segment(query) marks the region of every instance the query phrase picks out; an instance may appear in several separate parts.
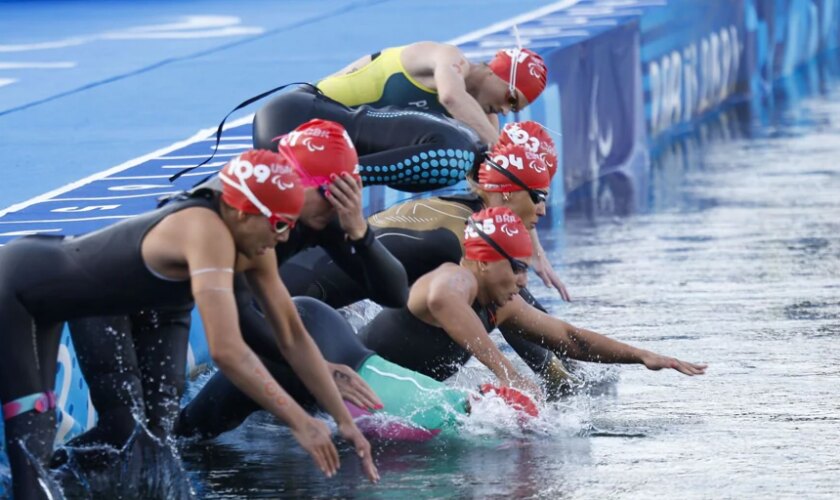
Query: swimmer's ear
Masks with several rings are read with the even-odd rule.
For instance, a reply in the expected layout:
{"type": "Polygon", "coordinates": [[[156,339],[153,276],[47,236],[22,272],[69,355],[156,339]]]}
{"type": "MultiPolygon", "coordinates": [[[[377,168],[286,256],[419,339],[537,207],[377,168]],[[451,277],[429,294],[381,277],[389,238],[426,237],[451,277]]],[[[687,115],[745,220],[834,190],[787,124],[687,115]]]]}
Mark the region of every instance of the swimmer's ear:
{"type": "Polygon", "coordinates": [[[479,270],[483,273],[487,271],[488,267],[488,263],[483,261],[478,261],[479,270]]]}

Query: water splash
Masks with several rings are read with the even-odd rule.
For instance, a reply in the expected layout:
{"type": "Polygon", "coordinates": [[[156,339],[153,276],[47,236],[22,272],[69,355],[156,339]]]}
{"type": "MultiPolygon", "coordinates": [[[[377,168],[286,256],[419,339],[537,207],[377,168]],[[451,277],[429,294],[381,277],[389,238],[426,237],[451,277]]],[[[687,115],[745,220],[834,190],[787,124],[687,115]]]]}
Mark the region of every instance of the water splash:
{"type": "Polygon", "coordinates": [[[123,449],[115,449],[109,446],[65,447],[67,462],[55,470],[55,474],[69,498],[137,498],[190,499],[195,498],[187,474],[182,466],[177,450],[169,443],[163,442],[151,434],[139,424],[123,449]]]}

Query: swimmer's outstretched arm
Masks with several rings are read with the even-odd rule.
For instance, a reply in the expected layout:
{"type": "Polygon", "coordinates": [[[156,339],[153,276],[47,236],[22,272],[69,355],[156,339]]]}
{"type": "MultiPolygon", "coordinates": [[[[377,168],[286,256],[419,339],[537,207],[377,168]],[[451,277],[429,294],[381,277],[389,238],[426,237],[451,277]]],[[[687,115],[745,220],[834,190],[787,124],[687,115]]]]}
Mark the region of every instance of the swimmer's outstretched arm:
{"type": "Polygon", "coordinates": [[[644,364],[648,369],[655,370],[670,368],[690,376],[704,374],[706,364],[696,364],[664,356],[617,341],[592,331],[577,327],[542,312],[525,302],[520,296],[516,296],[513,300],[497,310],[497,321],[501,324],[513,326],[522,332],[525,337],[549,348],[558,353],[578,360],[605,363],[644,364]]]}
{"type": "Polygon", "coordinates": [[[520,388],[539,396],[541,392],[537,385],[519,373],[490,337],[471,305],[476,293],[477,285],[475,279],[469,271],[458,267],[457,272],[433,272],[428,283],[422,277],[411,292],[420,292],[409,298],[409,307],[417,307],[417,303],[412,304],[413,299],[423,303],[421,296],[425,295],[425,304],[420,305],[420,309],[425,308],[435,321],[458,344],[472,354],[496,376],[502,384],[520,388]]]}
{"type": "Polygon", "coordinates": [[[276,335],[279,350],[294,371],[320,404],[325,409],[333,416],[343,437],[353,443],[362,462],[365,473],[372,482],[377,482],[379,478],[378,472],[373,462],[370,445],[357,427],[345,405],[323,357],[315,342],[306,330],[288,291],[280,279],[274,252],[269,252],[252,260],[253,265],[245,274],[276,335]]]}

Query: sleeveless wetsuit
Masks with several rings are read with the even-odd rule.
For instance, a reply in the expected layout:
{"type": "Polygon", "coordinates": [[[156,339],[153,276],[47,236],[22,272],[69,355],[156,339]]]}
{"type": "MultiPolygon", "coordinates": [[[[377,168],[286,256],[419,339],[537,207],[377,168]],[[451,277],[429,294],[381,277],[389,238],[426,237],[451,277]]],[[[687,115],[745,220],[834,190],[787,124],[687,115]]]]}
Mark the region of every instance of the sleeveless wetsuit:
{"type": "MultiPolygon", "coordinates": [[[[360,330],[359,336],[363,344],[387,360],[440,381],[447,379],[456,373],[470,358],[471,354],[452,339],[442,328],[425,323],[410,312],[407,306],[399,309],[384,309],[370,322],[360,330]]],[[[495,329],[495,308],[483,306],[476,301],[472,306],[482,323],[487,334],[495,329]]]]}
{"type": "MultiPolygon", "coordinates": [[[[91,398],[99,415],[96,426],[67,443],[76,447],[103,443],[119,449],[137,427],[134,416],[137,409],[144,409],[149,429],[159,437],[165,437],[178,414],[180,398],[183,392],[189,329],[190,310],[168,307],[136,314],[131,317],[89,318],[71,323],[71,332],[85,379],[91,381],[91,398]]],[[[359,242],[349,242],[336,218],[321,230],[314,230],[300,223],[291,230],[288,240],[275,248],[279,265],[300,251],[317,245],[323,249],[333,265],[338,266],[354,287],[386,307],[401,307],[407,298],[407,282],[402,265],[375,239],[369,230],[359,242]]],[[[242,334],[246,342],[260,356],[282,359],[276,347],[276,337],[256,305],[256,300],[244,276],[239,273],[233,278],[242,334]]],[[[197,187],[197,191],[218,189],[218,183],[216,179],[197,187]]],[[[67,460],[66,454],[60,451],[52,464],[56,466],[67,460]]],[[[318,290],[317,284],[307,284],[300,287],[313,293],[318,290]]],[[[294,296],[298,290],[290,290],[294,296]]]]}
{"type": "MultiPolygon", "coordinates": [[[[445,262],[459,263],[462,256],[461,244],[456,234],[462,233],[466,218],[485,207],[481,198],[473,193],[411,200],[395,205],[368,218],[376,237],[405,268],[410,284],[423,275],[435,269],[445,262]]],[[[294,256],[280,268],[284,283],[293,295],[308,295],[324,301],[337,309],[369,297],[320,249],[315,248],[294,256]]],[[[518,331],[503,325],[499,328],[506,341],[531,369],[543,376],[549,376],[555,357],[551,351],[522,338],[518,331]]],[[[542,311],[547,311],[527,289],[522,289],[519,294],[531,305],[542,311]]]]}
{"type": "Polygon", "coordinates": [[[253,147],[276,150],[276,137],[287,133],[308,120],[318,118],[336,121],[346,128],[359,154],[360,174],[365,185],[384,185],[407,192],[422,192],[453,185],[465,178],[468,172],[480,165],[486,147],[472,129],[453,119],[434,113],[396,107],[375,108],[364,105],[354,109],[306,88],[278,95],[256,113],[253,124],[253,147]]]}
{"type": "MultiPolygon", "coordinates": [[[[0,248],[0,341],[4,346],[0,353],[0,401],[7,403],[34,393],[45,393],[53,389],[61,327],[66,320],[85,316],[127,314],[146,307],[189,305],[192,300],[189,281],[172,281],[158,276],[147,267],[141,255],[141,244],[147,232],[168,215],[187,208],[198,207],[216,210],[215,200],[203,197],[192,197],[81,237],[24,237],[0,248]]],[[[39,482],[47,481],[40,470],[51,452],[55,427],[55,411],[50,409],[44,411],[25,411],[5,421],[5,436],[16,498],[38,498],[46,495],[39,482]]]]}
{"type": "Polygon", "coordinates": [[[448,115],[448,111],[439,103],[437,91],[422,84],[413,78],[404,68],[401,59],[404,47],[394,47],[371,55],[371,62],[351,73],[328,77],[317,83],[317,87],[327,96],[347,106],[354,107],[361,105],[369,105],[373,107],[395,106],[406,109],[416,109],[435,112],[448,115]]]}
{"type": "MultiPolygon", "coordinates": [[[[466,393],[446,386],[386,361],[362,345],[349,323],[335,310],[319,301],[306,297],[297,297],[293,299],[305,326],[327,361],[347,365],[357,371],[383,401],[385,414],[405,419],[418,427],[433,431],[453,426],[458,416],[466,413],[466,393]]],[[[222,372],[217,371],[196,396],[181,412],[176,428],[177,435],[211,437],[237,427],[251,414],[261,408],[246,395],[237,389],[222,372]]],[[[274,378],[299,404],[311,411],[317,410],[316,400],[282,357],[261,358],[274,378]]],[[[271,329],[265,321],[264,328],[271,329]]]]}

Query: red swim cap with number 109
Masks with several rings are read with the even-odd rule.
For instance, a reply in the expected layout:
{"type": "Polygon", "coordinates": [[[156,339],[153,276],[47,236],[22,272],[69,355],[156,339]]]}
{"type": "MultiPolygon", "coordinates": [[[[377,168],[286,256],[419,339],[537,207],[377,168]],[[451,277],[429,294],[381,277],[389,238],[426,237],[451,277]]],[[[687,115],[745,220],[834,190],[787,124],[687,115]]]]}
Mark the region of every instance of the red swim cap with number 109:
{"type": "Polygon", "coordinates": [[[304,197],[303,189],[298,176],[287,160],[281,155],[268,150],[247,150],[229,161],[218,174],[222,184],[222,199],[228,206],[248,214],[261,214],[270,218],[279,215],[297,216],[302,208],[304,197]]]}

